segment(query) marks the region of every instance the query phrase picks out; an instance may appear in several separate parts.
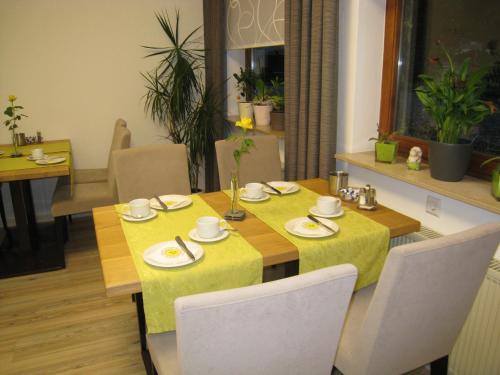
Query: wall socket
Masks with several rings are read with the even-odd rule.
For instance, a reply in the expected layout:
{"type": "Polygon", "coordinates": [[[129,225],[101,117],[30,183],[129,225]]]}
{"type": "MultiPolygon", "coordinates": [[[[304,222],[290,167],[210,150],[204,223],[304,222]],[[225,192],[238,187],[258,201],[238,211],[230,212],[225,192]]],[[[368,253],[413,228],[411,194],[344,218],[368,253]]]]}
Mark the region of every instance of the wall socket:
{"type": "Polygon", "coordinates": [[[426,205],[426,212],[434,216],[439,217],[440,217],[441,209],[441,199],[430,195],[427,196],[426,205]]]}

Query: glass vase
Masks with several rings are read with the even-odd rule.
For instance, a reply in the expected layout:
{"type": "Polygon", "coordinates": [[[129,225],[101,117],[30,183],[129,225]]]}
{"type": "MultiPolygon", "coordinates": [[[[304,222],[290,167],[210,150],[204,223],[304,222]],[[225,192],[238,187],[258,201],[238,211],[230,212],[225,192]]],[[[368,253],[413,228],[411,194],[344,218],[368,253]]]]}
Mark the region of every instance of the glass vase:
{"type": "Polygon", "coordinates": [[[234,214],[238,212],[239,190],[239,176],[238,170],[234,170],[236,171],[231,171],[231,183],[230,181],[231,189],[231,204],[230,211],[233,215],[234,214]]]}
{"type": "Polygon", "coordinates": [[[18,157],[22,155],[22,154],[19,153],[17,148],[18,144],[18,141],[16,136],[15,129],[11,129],[13,152],[11,155],[11,157],[18,157]]]}

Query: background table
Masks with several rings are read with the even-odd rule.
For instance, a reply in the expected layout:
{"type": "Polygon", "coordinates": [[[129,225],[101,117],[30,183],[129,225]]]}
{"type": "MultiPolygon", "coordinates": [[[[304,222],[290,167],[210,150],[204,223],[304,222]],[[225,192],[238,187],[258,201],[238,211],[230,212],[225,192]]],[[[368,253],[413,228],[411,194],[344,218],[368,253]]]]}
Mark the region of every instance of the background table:
{"type": "Polygon", "coordinates": [[[53,229],[49,227],[44,228],[45,236],[41,236],[37,226],[32,196],[30,180],[70,175],[71,167],[71,145],[69,140],[55,140],[37,144],[19,147],[24,156],[18,158],[10,158],[11,145],[0,145],[0,150],[5,151],[0,157],[0,182],[8,182],[10,189],[16,225],[13,231],[14,235],[14,246],[0,253],[2,260],[0,264],[0,277],[5,277],[59,269],[65,266],[63,249],[59,248],[55,242],[53,229]],[[40,166],[25,159],[31,152],[32,147],[45,149],[51,149],[51,153],[63,156],[67,159],[64,163],[51,165],[40,166]]]}

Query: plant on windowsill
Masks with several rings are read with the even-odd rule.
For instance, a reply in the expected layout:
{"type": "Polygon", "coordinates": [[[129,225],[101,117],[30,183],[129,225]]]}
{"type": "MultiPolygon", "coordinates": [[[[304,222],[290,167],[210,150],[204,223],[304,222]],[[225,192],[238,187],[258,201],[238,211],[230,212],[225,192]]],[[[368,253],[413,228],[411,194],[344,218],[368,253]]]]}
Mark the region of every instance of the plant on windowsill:
{"type": "Polygon", "coordinates": [[[13,154],[12,152],[11,157],[19,157],[23,154],[18,151],[17,146],[16,130],[18,127],[17,122],[21,120],[23,116],[24,117],[29,117],[19,112],[25,108],[17,105],[16,106],[14,102],[18,99],[15,95],[9,95],[8,100],[11,104],[5,109],[4,114],[10,118],[6,120],[5,119],[4,124],[8,129],[11,133],[13,149],[13,154]]]}
{"type": "Polygon", "coordinates": [[[447,181],[458,181],[462,180],[468,168],[472,150],[472,143],[463,140],[470,136],[471,130],[496,109],[492,103],[480,100],[485,87],[483,78],[486,72],[485,68],[471,71],[469,58],[465,59],[461,67],[456,67],[447,50],[441,46],[447,59],[448,65],[441,64],[438,58],[432,59],[439,64],[442,71],[441,76],[437,78],[424,74],[418,75],[424,84],[415,89],[416,94],[425,110],[433,120],[438,141],[429,141],[429,161],[431,176],[436,179],[447,181]]]}
{"type": "Polygon", "coordinates": [[[271,113],[271,127],[273,130],[282,131],[284,130],[284,83],[278,76],[273,80],[271,80],[272,90],[271,100],[273,105],[273,110],[271,113]]]}
{"type": "Polygon", "coordinates": [[[488,159],[481,164],[481,168],[482,167],[487,164],[494,161],[498,161],[496,167],[493,171],[492,175],[491,188],[491,192],[494,197],[498,200],[500,200],[500,156],[499,156],[488,159]]]}
{"type": "Polygon", "coordinates": [[[271,112],[273,108],[273,104],[271,98],[269,94],[269,90],[262,79],[258,79],[256,82],[256,95],[254,96],[253,103],[255,118],[255,122],[256,128],[266,131],[270,131],[271,116],[271,112]]]}
{"type": "Polygon", "coordinates": [[[253,111],[252,100],[255,92],[255,88],[257,77],[255,73],[252,69],[245,68],[245,70],[240,66],[240,74],[234,73],[233,76],[237,81],[236,86],[239,92],[239,96],[237,97],[240,120],[244,118],[253,118],[253,111]]]}
{"type": "Polygon", "coordinates": [[[398,141],[392,140],[392,137],[395,133],[384,132],[380,130],[379,124],[377,124],[378,138],[369,138],[370,142],[372,140],[376,141],[375,145],[375,149],[376,161],[390,163],[392,163],[396,160],[399,143],[398,141]]]}

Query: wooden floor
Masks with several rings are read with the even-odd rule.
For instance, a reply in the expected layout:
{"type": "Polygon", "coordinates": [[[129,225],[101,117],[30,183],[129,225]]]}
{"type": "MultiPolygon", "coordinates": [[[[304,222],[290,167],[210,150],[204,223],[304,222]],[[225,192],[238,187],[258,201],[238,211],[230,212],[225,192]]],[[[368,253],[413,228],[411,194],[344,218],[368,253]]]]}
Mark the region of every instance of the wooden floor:
{"type": "Polygon", "coordinates": [[[119,297],[109,298],[105,295],[92,221],[85,218],[76,220],[70,227],[70,240],[66,246],[66,256],[67,268],[63,270],[28,276],[0,280],[0,375],[70,374],[145,374],[141,358],[135,306],[129,297],[119,297]]]}

